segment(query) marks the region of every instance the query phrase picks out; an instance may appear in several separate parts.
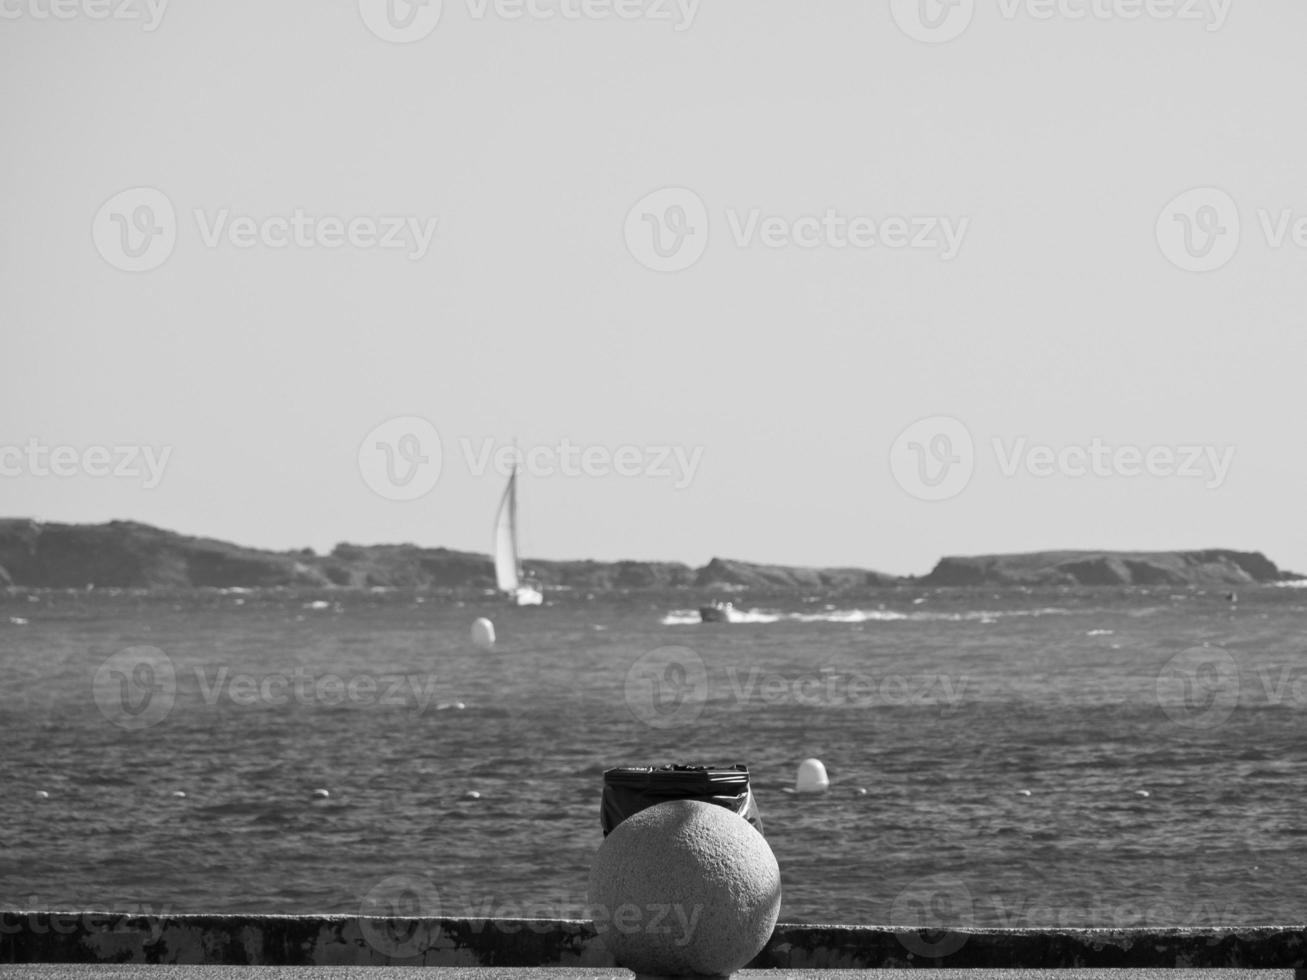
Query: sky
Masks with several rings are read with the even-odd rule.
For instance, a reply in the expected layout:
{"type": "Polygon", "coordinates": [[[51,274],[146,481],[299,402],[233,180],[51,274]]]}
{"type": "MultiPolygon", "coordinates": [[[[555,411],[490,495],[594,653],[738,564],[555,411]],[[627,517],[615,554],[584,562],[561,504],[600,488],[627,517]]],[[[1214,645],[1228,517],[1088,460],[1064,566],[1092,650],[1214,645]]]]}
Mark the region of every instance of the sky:
{"type": "Polygon", "coordinates": [[[941,555],[1061,549],[1261,549],[1282,566],[1307,572],[1302,391],[1307,352],[1307,140],[1301,123],[1307,7],[1295,0],[893,0],[872,4],[665,0],[362,0],[201,3],[175,0],[0,0],[0,312],[0,514],[69,523],[128,519],[272,549],[399,541],[487,552],[515,444],[526,557],[705,561],[712,557],[925,574],[941,555]]]}

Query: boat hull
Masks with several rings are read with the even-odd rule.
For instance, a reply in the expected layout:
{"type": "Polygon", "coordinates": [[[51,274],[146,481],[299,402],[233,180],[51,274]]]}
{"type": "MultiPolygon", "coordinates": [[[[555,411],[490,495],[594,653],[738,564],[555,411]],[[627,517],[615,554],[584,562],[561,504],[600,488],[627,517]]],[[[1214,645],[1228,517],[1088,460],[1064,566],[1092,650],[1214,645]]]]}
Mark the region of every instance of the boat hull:
{"type": "Polygon", "coordinates": [[[699,611],[702,623],[727,623],[732,622],[733,607],[729,603],[700,606],[699,611]]]}

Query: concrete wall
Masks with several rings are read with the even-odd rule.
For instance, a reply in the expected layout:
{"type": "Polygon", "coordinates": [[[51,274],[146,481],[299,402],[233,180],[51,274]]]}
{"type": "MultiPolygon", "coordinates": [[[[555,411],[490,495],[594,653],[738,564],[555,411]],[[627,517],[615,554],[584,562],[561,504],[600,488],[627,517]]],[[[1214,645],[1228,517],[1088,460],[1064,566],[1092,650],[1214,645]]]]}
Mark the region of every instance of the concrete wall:
{"type": "MultiPolygon", "coordinates": [[[[611,967],[615,965],[591,923],[579,921],[500,919],[391,919],[351,916],[128,915],[105,913],[32,912],[0,912],[0,963],[67,962],[262,965],[371,965],[611,967]]],[[[764,951],[750,965],[755,968],[878,968],[882,967],[1091,968],[1146,967],[1300,969],[1307,967],[1307,927],[1224,930],[1022,930],[907,932],[874,927],[779,925],[764,951]]]]}

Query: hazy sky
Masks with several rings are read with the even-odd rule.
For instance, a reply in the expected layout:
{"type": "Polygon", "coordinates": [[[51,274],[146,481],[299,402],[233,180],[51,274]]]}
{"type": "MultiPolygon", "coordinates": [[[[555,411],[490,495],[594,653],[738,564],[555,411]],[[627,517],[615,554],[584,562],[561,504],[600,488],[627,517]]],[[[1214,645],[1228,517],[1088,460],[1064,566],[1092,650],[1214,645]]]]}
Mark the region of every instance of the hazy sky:
{"type": "Polygon", "coordinates": [[[1307,572],[1302,392],[1307,346],[1307,141],[1302,127],[1307,7],[1298,0],[968,0],[814,4],[656,0],[263,1],[0,0],[3,409],[0,424],[0,514],[79,523],[122,518],[273,548],[401,541],[487,551],[504,475],[488,452],[516,441],[527,452],[521,504],[527,556],[704,560],[711,556],[924,573],[941,554],[1054,548],[1251,548],[1307,572]]]}

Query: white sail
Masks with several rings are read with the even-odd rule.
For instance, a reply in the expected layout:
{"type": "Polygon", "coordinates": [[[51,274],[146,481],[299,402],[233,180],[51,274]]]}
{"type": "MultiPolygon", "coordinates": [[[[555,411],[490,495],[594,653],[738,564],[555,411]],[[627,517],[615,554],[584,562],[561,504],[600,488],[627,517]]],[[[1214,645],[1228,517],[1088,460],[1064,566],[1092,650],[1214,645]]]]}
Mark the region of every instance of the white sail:
{"type": "Polygon", "coordinates": [[[519,589],[519,574],[516,536],[517,532],[516,499],[516,468],[511,474],[500,504],[496,520],[494,560],[497,586],[501,592],[514,593],[519,589]]]}

